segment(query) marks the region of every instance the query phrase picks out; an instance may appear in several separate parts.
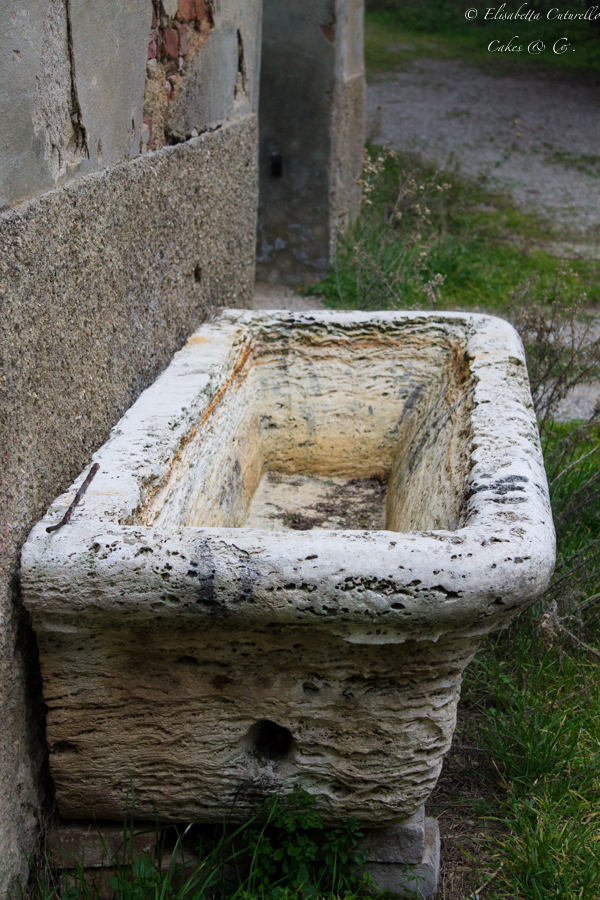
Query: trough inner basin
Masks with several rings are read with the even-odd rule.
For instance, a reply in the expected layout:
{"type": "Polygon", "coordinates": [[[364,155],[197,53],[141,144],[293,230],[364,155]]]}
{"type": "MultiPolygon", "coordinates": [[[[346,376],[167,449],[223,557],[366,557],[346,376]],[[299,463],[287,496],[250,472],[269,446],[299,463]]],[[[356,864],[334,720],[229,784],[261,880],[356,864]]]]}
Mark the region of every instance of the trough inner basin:
{"type": "Polygon", "coordinates": [[[387,481],[377,478],[323,478],[300,475],[287,475],[275,472],[268,472],[262,475],[256,492],[253,497],[245,523],[246,527],[274,530],[286,528],[305,532],[314,528],[360,530],[381,530],[386,528],[386,505],[387,481]]]}
{"type": "Polygon", "coordinates": [[[403,328],[322,329],[308,324],[291,332],[272,323],[268,332],[255,331],[240,364],[201,426],[193,429],[162,484],[137,519],[145,525],[312,530],[333,529],[406,531],[437,528],[454,529],[459,522],[466,470],[470,383],[464,329],[432,326],[424,337],[422,328],[405,323],[403,328]]]}

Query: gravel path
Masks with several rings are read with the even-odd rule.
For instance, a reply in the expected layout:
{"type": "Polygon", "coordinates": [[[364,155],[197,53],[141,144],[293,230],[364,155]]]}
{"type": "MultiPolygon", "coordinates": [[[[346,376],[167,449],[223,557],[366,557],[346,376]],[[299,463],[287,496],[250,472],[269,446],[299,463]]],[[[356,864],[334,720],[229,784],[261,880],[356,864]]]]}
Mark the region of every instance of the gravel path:
{"type": "Polygon", "coordinates": [[[253,301],[253,310],[287,310],[295,312],[300,311],[326,309],[318,297],[306,297],[298,294],[290,287],[282,285],[272,285],[265,282],[256,282],[253,301]]]}
{"type": "Polygon", "coordinates": [[[600,225],[600,86],[538,76],[493,76],[455,60],[417,59],[409,67],[368,86],[368,107],[373,139],[403,151],[415,151],[440,165],[460,164],[460,171],[469,176],[487,175],[490,184],[509,191],[521,207],[534,210],[550,218],[559,226],[581,230],[600,225]]]}

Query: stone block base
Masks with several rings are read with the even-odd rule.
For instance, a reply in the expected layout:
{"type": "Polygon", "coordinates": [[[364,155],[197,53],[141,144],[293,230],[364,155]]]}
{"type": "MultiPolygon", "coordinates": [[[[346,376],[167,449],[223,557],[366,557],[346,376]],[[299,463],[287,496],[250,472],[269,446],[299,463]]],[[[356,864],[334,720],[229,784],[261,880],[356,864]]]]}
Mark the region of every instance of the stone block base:
{"type": "MultiPolygon", "coordinates": [[[[373,880],[373,894],[384,892],[400,897],[434,898],[438,887],[440,870],[440,836],[438,823],[436,818],[423,818],[422,833],[422,848],[420,858],[416,859],[416,852],[419,845],[418,830],[414,825],[407,827],[407,823],[380,831],[389,833],[380,848],[386,850],[385,854],[375,853],[379,856],[386,855],[385,861],[371,858],[373,854],[368,854],[366,869],[373,880]],[[397,840],[394,859],[394,835],[397,840]]],[[[417,816],[422,814],[422,809],[417,816]]]]}

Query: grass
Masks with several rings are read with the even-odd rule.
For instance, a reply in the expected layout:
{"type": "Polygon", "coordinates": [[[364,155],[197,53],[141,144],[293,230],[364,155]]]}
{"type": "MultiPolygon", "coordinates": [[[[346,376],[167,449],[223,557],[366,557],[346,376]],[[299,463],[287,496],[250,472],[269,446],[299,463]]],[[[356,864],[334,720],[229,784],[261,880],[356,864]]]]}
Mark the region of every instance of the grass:
{"type": "MultiPolygon", "coordinates": [[[[453,171],[438,172],[435,167],[412,155],[387,152],[371,146],[364,181],[367,202],[359,218],[340,241],[337,258],[328,277],[309,292],[323,295],[326,305],[336,308],[387,308],[394,305],[412,307],[427,303],[426,282],[436,273],[443,279],[436,302],[445,308],[478,308],[506,314],[510,311],[511,297],[517,286],[535,274],[543,284],[550,285],[565,262],[546,249],[561,237],[548,222],[537,216],[523,212],[504,194],[489,189],[483,180],[468,179],[453,171]],[[428,210],[429,216],[415,216],[414,206],[419,203],[428,210]],[[386,277],[389,290],[380,289],[386,277]],[[417,186],[410,191],[411,178],[417,186]]],[[[586,292],[588,305],[591,309],[600,302],[600,261],[569,260],[570,273],[566,278],[567,291],[572,298],[586,292]]]]}
{"type": "Polygon", "coordinates": [[[508,633],[492,639],[470,669],[464,691],[465,702],[477,710],[471,721],[472,739],[487,753],[488,769],[486,776],[495,786],[493,820],[501,826],[501,833],[485,844],[487,871],[499,869],[485,896],[489,898],[523,898],[527,900],[600,897],[600,768],[600,721],[596,713],[600,699],[600,674],[598,666],[577,650],[543,646],[535,611],[521,617],[508,633]]]}
{"type": "MultiPolygon", "coordinates": [[[[559,9],[559,4],[529,3],[526,8],[537,7],[541,14],[541,20],[520,22],[482,19],[489,4],[461,3],[448,0],[427,0],[426,4],[413,0],[381,0],[370,4],[366,17],[365,54],[368,79],[376,78],[379,74],[406,68],[415,58],[458,59],[492,74],[516,74],[531,71],[578,78],[594,78],[600,70],[600,29],[584,22],[547,21],[546,15],[551,6],[559,9]],[[518,45],[523,47],[522,52],[497,52],[487,50],[492,40],[503,46],[516,34],[520,38],[518,45]],[[569,49],[561,54],[553,53],[552,46],[561,37],[569,42],[569,49]],[[527,46],[539,38],[547,48],[539,54],[528,53],[527,46]],[[465,9],[478,8],[479,14],[475,22],[467,22],[464,15],[465,9]]],[[[579,0],[563,7],[576,12],[586,8],[579,0]]],[[[507,2],[507,11],[515,11],[521,4],[507,2]]]]}
{"type": "Polygon", "coordinates": [[[600,177],[600,156],[596,155],[582,154],[575,154],[564,152],[555,151],[548,157],[548,161],[560,165],[564,167],[573,169],[587,175],[594,177],[600,177]]]}

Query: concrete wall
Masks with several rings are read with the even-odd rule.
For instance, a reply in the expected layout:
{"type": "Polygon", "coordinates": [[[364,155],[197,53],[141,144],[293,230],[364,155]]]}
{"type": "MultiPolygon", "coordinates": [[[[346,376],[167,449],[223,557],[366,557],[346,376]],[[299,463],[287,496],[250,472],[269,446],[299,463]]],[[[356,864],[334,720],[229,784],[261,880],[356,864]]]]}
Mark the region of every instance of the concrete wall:
{"type": "Polygon", "coordinates": [[[260,97],[260,192],[257,258],[257,274],[260,279],[293,284],[317,281],[326,274],[337,234],[357,208],[360,194],[356,181],[361,173],[365,135],[365,90],[363,52],[363,0],[264,0],[263,43],[260,97]]]}
{"type": "Polygon", "coordinates": [[[333,102],[331,131],[332,147],[329,172],[330,204],[330,258],[334,251],[336,235],[346,227],[351,216],[358,210],[361,194],[358,179],[362,171],[366,136],[366,88],[364,62],[364,0],[345,0],[337,4],[336,30],[335,35],[336,51],[335,93],[333,102]]]}
{"type": "Polygon", "coordinates": [[[151,383],[186,337],[217,305],[249,306],[253,287],[257,184],[257,74],[260,61],[260,0],[224,0],[214,6],[206,0],[118,0],[7,0],[0,13],[0,277],[0,894],[27,873],[27,856],[34,850],[42,810],[52,799],[52,786],[44,773],[43,711],[35,640],[19,598],[18,562],[21,544],[50,501],[70,483],[140,391],[151,383]]]}

